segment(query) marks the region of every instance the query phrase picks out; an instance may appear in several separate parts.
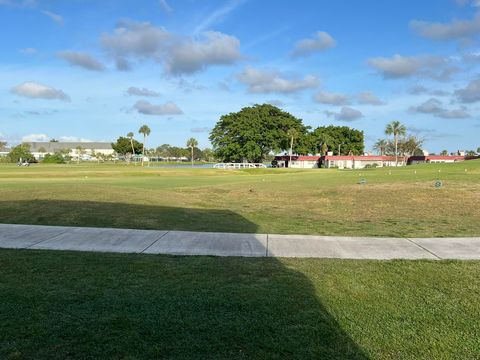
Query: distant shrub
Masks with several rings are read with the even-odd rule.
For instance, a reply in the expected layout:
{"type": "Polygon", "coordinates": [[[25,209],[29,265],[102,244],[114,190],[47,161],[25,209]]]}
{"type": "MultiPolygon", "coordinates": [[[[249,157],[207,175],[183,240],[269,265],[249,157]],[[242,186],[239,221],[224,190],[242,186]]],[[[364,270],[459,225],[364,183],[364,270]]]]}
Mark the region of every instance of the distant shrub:
{"type": "Polygon", "coordinates": [[[364,168],[366,169],[377,168],[378,166],[379,165],[375,163],[373,164],[366,164],[364,168]]]}
{"type": "Polygon", "coordinates": [[[58,153],[54,153],[56,154],[46,154],[43,159],[42,162],[42,163],[61,164],[65,163],[65,161],[62,155],[58,153]]]}

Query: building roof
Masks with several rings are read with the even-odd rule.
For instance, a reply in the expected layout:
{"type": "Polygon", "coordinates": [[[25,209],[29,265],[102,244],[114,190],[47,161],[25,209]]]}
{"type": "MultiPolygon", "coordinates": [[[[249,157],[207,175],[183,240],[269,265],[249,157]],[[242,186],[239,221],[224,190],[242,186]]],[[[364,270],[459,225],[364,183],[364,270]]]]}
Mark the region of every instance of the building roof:
{"type": "Polygon", "coordinates": [[[49,153],[53,153],[57,151],[68,149],[75,149],[79,146],[87,150],[91,149],[100,150],[111,150],[112,148],[111,143],[107,142],[25,142],[24,144],[30,145],[30,152],[40,152],[39,150],[43,148],[49,153]]]}
{"type": "Polygon", "coordinates": [[[440,160],[464,160],[466,156],[454,155],[429,155],[427,156],[413,156],[408,159],[411,161],[421,161],[440,160]]]}
{"type": "MultiPolygon", "coordinates": [[[[294,161],[317,161],[321,159],[324,160],[341,160],[364,161],[395,161],[395,157],[393,156],[364,155],[340,155],[342,156],[334,155],[321,156],[317,155],[314,156],[310,155],[292,155],[291,160],[294,161]]],[[[281,156],[276,156],[275,159],[278,160],[290,160],[290,155],[283,155],[281,156]]],[[[403,160],[403,158],[399,156],[398,158],[399,162],[403,160]]]]}
{"type": "MultiPolygon", "coordinates": [[[[338,156],[326,156],[322,157],[323,159],[328,160],[342,160],[363,161],[395,161],[395,156],[391,156],[369,155],[364,155],[354,156],[356,155],[350,156],[352,155],[344,156],[340,156],[336,155],[338,156]]],[[[397,160],[402,161],[403,159],[400,155],[397,160]]]]}

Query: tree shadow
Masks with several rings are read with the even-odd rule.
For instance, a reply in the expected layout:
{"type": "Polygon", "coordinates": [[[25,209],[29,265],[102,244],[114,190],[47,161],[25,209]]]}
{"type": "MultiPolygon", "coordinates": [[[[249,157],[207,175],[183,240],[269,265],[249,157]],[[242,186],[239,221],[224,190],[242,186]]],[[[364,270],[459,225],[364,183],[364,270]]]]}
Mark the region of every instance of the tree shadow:
{"type": "MultiPolygon", "coordinates": [[[[83,253],[79,252],[0,250],[0,294],[0,358],[16,355],[27,358],[124,358],[135,359],[168,358],[197,358],[220,359],[231,358],[282,359],[289,358],[366,359],[367,355],[349,336],[329,312],[315,292],[314,284],[302,273],[286,266],[280,259],[199,256],[195,257],[155,255],[83,253]]],[[[34,201],[0,202],[2,223],[5,211],[26,211],[35,223],[54,225],[76,225],[128,227],[130,214],[148,214],[166,218],[179,217],[196,225],[208,218],[207,224],[216,223],[214,229],[228,231],[241,228],[243,232],[256,233],[256,225],[231,211],[175,208],[93,202],[57,201],[34,201]],[[96,217],[113,215],[118,218],[95,223],[96,217]],[[80,216],[83,211],[89,215],[80,216]]],[[[149,223],[152,227],[161,228],[168,222],[162,218],[158,223],[149,223]]],[[[252,234],[248,241],[259,241],[252,234]]],[[[17,218],[25,223],[29,219],[17,218]]]]}

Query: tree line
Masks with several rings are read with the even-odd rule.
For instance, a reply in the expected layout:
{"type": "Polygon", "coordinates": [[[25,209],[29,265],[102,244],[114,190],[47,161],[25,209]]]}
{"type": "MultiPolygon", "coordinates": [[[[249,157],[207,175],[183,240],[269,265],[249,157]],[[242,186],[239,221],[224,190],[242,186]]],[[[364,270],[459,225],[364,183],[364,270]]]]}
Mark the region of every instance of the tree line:
{"type": "Polygon", "coordinates": [[[334,155],[343,154],[361,155],[364,151],[364,132],[344,126],[322,126],[314,129],[303,124],[302,120],[270,104],[257,105],[246,107],[237,112],[221,116],[212,131],[209,138],[212,143],[215,157],[224,162],[262,162],[270,156],[284,151],[290,154],[314,154],[318,153],[325,154],[331,151],[334,155]]]}

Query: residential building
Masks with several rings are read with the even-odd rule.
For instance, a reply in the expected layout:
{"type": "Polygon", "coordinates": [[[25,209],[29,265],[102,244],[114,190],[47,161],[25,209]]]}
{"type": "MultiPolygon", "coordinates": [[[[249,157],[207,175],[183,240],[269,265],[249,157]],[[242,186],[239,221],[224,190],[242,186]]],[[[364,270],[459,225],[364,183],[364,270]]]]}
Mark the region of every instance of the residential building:
{"type": "Polygon", "coordinates": [[[87,160],[93,157],[98,153],[105,155],[110,155],[114,153],[111,143],[105,142],[24,142],[30,147],[30,151],[37,160],[41,160],[47,154],[53,154],[57,152],[68,151],[68,155],[74,158],[79,158],[87,160]]]}

